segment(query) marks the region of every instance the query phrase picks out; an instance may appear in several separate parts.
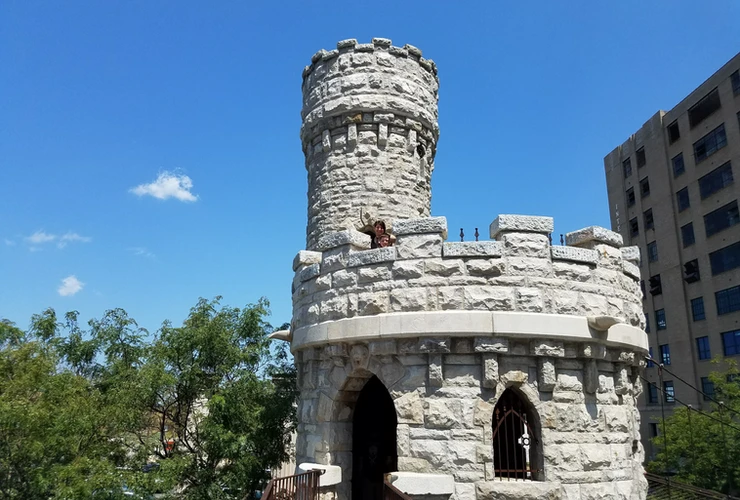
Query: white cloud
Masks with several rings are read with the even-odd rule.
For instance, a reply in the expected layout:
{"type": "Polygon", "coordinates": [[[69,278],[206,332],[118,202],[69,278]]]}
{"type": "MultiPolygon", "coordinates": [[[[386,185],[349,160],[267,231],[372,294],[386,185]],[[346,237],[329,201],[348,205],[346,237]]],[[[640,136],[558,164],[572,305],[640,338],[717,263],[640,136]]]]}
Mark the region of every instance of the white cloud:
{"type": "Polygon", "coordinates": [[[81,291],[84,286],[84,283],[79,281],[74,274],[62,279],[62,283],[57,290],[60,296],[72,296],[81,291]]]}
{"type": "Polygon", "coordinates": [[[26,238],[26,241],[32,244],[43,244],[53,241],[58,237],[55,235],[46,233],[42,230],[39,230],[30,236],[26,238]]]}
{"type": "MultiPolygon", "coordinates": [[[[53,234],[47,233],[43,230],[38,230],[30,236],[26,237],[25,240],[30,246],[30,251],[36,251],[40,250],[37,245],[43,245],[52,242],[57,241],[57,247],[61,249],[67,246],[68,243],[73,242],[77,242],[86,243],[92,241],[91,237],[82,236],[77,233],[72,232],[68,232],[60,236],[53,234]]],[[[7,241],[6,239],[6,244],[12,244],[7,241]]]]}
{"type": "Polygon", "coordinates": [[[154,182],[146,184],[141,184],[128,190],[138,196],[150,195],[158,199],[165,200],[171,198],[175,198],[181,201],[188,202],[194,202],[199,198],[191,193],[193,182],[187,175],[180,175],[167,171],[160,173],[154,182]]]}
{"type": "Polygon", "coordinates": [[[79,242],[86,243],[90,242],[93,238],[80,235],[76,233],[68,232],[61,236],[57,245],[59,249],[60,248],[64,248],[69,242],[79,242]]]}
{"type": "Polygon", "coordinates": [[[155,254],[149,251],[144,247],[133,247],[128,249],[133,255],[148,258],[154,258],[155,254]]]}
{"type": "Polygon", "coordinates": [[[13,240],[12,240],[5,238],[4,241],[5,245],[8,246],[13,246],[17,243],[13,240]]]}

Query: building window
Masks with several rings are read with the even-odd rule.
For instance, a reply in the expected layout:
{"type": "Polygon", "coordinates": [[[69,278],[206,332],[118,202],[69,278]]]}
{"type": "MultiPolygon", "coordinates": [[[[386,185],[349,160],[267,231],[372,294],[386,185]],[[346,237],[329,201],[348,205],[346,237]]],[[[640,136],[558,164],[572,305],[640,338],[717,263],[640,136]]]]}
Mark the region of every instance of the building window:
{"type": "Polygon", "coordinates": [[[648,313],[644,313],[645,319],[645,331],[646,333],[650,333],[650,324],[649,315],[648,313]]]}
{"type": "Polygon", "coordinates": [[[656,320],[656,324],[657,330],[665,330],[666,328],[666,318],[664,309],[660,309],[655,311],[656,320]]]}
{"type": "Polygon", "coordinates": [[[658,260],[658,251],[657,244],[654,240],[653,242],[648,243],[647,247],[648,259],[649,262],[654,262],[658,260]]]}
{"type": "Polygon", "coordinates": [[[736,71],[732,73],[731,78],[731,82],[734,96],[740,94],[740,71],[736,71]]]}
{"type": "Polygon", "coordinates": [[[639,233],[639,227],[637,218],[634,218],[629,221],[630,226],[630,236],[632,237],[636,237],[639,233]]]}
{"type": "Polygon", "coordinates": [[[716,87],[688,110],[690,128],[693,128],[721,107],[718,90],[716,87]]]}
{"type": "Polygon", "coordinates": [[[738,205],[736,200],[715,210],[704,216],[706,236],[709,237],[740,222],[740,214],[738,211],[738,205]]]}
{"type": "Polygon", "coordinates": [[[715,292],[715,296],[717,311],[717,315],[722,315],[731,313],[740,310],[740,285],[715,292]]]}
{"type": "Polygon", "coordinates": [[[650,423],[649,426],[650,426],[650,430],[651,438],[657,437],[659,434],[659,427],[657,423],[650,423]]]}
{"type": "Polygon", "coordinates": [[[634,192],[634,188],[629,188],[626,192],[627,198],[627,202],[628,206],[632,206],[635,204],[636,198],[634,192]]]}
{"type": "Polygon", "coordinates": [[[647,177],[646,177],[641,180],[640,181],[640,187],[641,197],[643,198],[650,195],[650,188],[649,181],[647,177]]]}
{"type": "Polygon", "coordinates": [[[659,346],[661,358],[661,363],[664,365],[670,365],[671,363],[670,352],[669,344],[664,344],[659,346]]]}
{"type": "Polygon", "coordinates": [[[676,193],[678,211],[681,212],[689,208],[690,206],[690,202],[689,198],[688,187],[685,187],[676,193]]]}
{"type": "Polygon", "coordinates": [[[631,160],[632,159],[628,158],[622,162],[623,168],[623,173],[625,178],[626,178],[630,177],[632,173],[631,160]]]}
{"type": "Polygon", "coordinates": [[[645,166],[646,164],[646,157],[644,147],[642,147],[636,151],[636,157],[637,167],[640,168],[645,166]]]}
{"type": "Polygon", "coordinates": [[[703,400],[707,401],[711,400],[714,396],[715,391],[714,390],[714,385],[708,377],[701,377],[701,381],[703,396],[703,400]]]}
{"type": "Polygon", "coordinates": [[[718,274],[740,267],[740,242],[736,243],[723,248],[709,254],[712,275],[718,274]]]}
{"type": "Polygon", "coordinates": [[[646,281],[642,280],[640,282],[640,287],[642,294],[642,299],[645,300],[646,298],[646,291],[645,282],[646,281]]]}
{"type": "Polygon", "coordinates": [[[727,142],[724,124],[722,124],[693,144],[695,161],[698,164],[707,158],[726,146],[727,142]]]}
{"type": "Polygon", "coordinates": [[[666,403],[675,403],[675,397],[674,386],[672,381],[663,381],[663,389],[666,403]]]}
{"type": "Polygon", "coordinates": [[[651,347],[649,347],[649,358],[647,362],[647,368],[651,368],[655,366],[655,363],[652,361],[653,357],[653,348],[651,347]]]}
{"type": "Polygon", "coordinates": [[[673,121],[668,127],[669,143],[671,144],[677,141],[680,137],[680,132],[679,127],[677,121],[673,121]]]}
{"type": "Polygon", "coordinates": [[[644,222],[645,230],[652,229],[654,228],[654,222],[652,209],[648,209],[648,210],[644,212],[644,222]]]}
{"type": "Polygon", "coordinates": [[[699,360],[706,360],[711,358],[709,340],[708,336],[704,336],[696,339],[698,356],[699,360]]]}
{"type": "Polygon", "coordinates": [[[723,349],[724,355],[728,356],[740,354],[740,330],[731,331],[722,333],[723,349]]]}
{"type": "Polygon", "coordinates": [[[494,408],[492,427],[493,425],[492,443],[494,454],[494,476],[502,478],[527,480],[538,479],[538,471],[542,469],[542,465],[539,443],[539,430],[528,406],[523,400],[512,388],[505,390],[494,408]]]}
{"type": "Polygon", "coordinates": [[[653,296],[662,294],[662,286],[661,281],[660,274],[653,276],[649,278],[649,282],[650,292],[653,296]]]}
{"type": "Polygon", "coordinates": [[[709,173],[701,177],[698,182],[699,184],[701,199],[705,199],[714,193],[732,184],[733,182],[733,177],[731,165],[731,162],[728,162],[715,169],[709,173]]]}
{"type": "Polygon", "coordinates": [[[693,321],[698,321],[705,320],[705,312],[704,308],[703,297],[698,297],[691,300],[691,305],[692,315],[693,321]]]}
{"type": "Polygon", "coordinates": [[[680,153],[672,159],[673,171],[674,178],[678,177],[685,172],[685,166],[683,157],[682,153],[680,153]]]}
{"type": "Polygon", "coordinates": [[[682,241],[684,249],[685,248],[694,244],[695,243],[695,239],[693,227],[693,223],[689,223],[681,227],[682,241]]]}
{"type": "Polygon", "coordinates": [[[684,280],[688,283],[693,283],[700,280],[700,272],[697,258],[689,261],[684,264],[684,280]]]}
{"type": "Polygon", "coordinates": [[[654,404],[658,403],[658,391],[657,386],[653,383],[648,382],[648,386],[647,390],[648,402],[650,404],[654,404]]]}

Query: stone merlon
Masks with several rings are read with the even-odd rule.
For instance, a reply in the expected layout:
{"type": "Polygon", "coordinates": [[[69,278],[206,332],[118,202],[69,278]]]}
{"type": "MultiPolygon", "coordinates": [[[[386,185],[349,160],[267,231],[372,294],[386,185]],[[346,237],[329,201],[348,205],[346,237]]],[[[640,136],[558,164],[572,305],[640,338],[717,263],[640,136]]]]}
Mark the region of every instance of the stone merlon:
{"type": "Polygon", "coordinates": [[[544,234],[546,235],[552,233],[554,226],[553,217],[514,215],[499,215],[491,224],[489,229],[491,238],[496,239],[501,235],[508,232],[524,232],[544,234]]]}

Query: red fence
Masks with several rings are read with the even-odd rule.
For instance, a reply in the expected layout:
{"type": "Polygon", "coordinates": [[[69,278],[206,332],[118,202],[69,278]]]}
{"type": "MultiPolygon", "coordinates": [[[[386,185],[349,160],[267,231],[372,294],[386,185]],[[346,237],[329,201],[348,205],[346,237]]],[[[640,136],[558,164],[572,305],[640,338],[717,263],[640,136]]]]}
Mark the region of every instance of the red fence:
{"type": "Polygon", "coordinates": [[[319,479],[323,472],[322,470],[313,470],[308,472],[285,477],[272,479],[268,484],[262,496],[262,500],[319,500],[319,479]]]}
{"type": "Polygon", "coordinates": [[[390,479],[390,473],[384,477],[383,492],[383,500],[413,500],[409,496],[404,493],[391,484],[390,479]]]}

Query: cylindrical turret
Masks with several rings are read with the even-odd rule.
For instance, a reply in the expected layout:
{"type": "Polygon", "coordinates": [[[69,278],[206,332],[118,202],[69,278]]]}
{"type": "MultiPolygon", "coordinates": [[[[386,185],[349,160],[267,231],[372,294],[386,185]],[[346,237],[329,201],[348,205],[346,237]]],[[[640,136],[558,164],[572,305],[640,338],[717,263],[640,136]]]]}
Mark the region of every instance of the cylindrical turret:
{"type": "Polygon", "coordinates": [[[421,57],[421,51],[414,46],[394,47],[388,39],[374,38],[371,44],[358,44],[355,39],[338,42],[336,50],[316,52],[303,74],[303,103],[301,136],[308,174],[308,202],[307,249],[315,250],[320,236],[352,227],[357,229],[375,219],[406,219],[430,216],[431,177],[439,132],[437,119],[438,85],[437,70],[434,63],[421,57]]]}

